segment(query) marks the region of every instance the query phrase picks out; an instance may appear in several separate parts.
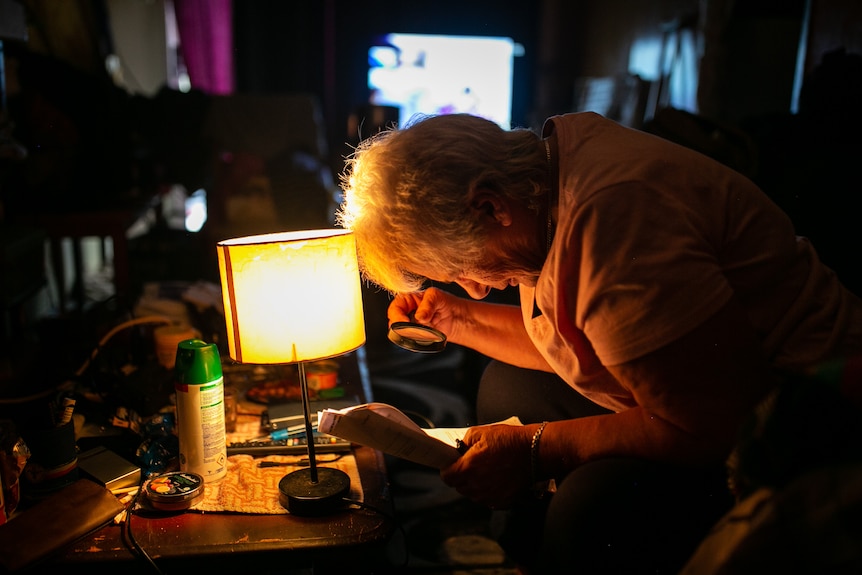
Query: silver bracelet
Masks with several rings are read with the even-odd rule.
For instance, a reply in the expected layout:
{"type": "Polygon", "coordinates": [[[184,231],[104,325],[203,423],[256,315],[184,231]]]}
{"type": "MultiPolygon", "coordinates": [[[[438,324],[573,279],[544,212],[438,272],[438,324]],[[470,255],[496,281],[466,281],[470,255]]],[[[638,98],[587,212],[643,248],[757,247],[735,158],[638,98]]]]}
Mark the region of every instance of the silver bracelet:
{"type": "Polygon", "coordinates": [[[534,485],[540,481],[541,481],[540,471],[539,450],[541,437],[546,426],[549,422],[544,420],[538,428],[532,437],[530,457],[531,459],[531,471],[533,483],[534,485]]]}

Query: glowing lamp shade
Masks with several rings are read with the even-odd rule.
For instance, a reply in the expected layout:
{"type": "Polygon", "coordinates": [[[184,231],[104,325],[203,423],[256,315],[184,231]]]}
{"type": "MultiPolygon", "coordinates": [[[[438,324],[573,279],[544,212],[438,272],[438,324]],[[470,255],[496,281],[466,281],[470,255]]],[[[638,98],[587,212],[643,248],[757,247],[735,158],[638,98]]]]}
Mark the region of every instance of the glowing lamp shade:
{"type": "Polygon", "coordinates": [[[358,349],[365,341],[360,275],[358,271],[355,240],[351,231],[333,229],[276,233],[225,240],[218,243],[218,254],[230,357],[239,362],[263,364],[304,362],[332,357],[358,349]]]}
{"type": "MultiPolygon", "coordinates": [[[[224,240],[217,245],[230,357],[239,362],[261,364],[297,363],[301,391],[306,437],[311,438],[314,432],[311,422],[305,362],[333,357],[358,349],[365,341],[360,278],[353,232],[332,229],[277,233],[224,240]]],[[[310,467],[289,473],[279,481],[279,501],[291,514],[311,516],[322,515],[338,509],[345,503],[350,486],[349,475],[336,468],[317,468],[313,441],[306,441],[310,467]]]]}

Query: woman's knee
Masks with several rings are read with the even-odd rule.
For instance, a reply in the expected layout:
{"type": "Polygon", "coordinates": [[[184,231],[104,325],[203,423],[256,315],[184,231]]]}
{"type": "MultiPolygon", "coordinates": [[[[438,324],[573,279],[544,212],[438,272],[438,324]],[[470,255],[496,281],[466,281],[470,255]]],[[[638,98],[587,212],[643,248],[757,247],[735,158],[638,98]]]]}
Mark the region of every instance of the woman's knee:
{"type": "Polygon", "coordinates": [[[489,423],[499,421],[515,415],[525,424],[540,422],[546,420],[561,420],[599,414],[608,412],[581,395],[556,374],[548,372],[520,368],[497,360],[493,360],[488,363],[480,380],[477,398],[477,414],[479,423],[489,423]]]}
{"type": "Polygon", "coordinates": [[[539,555],[549,566],[562,564],[573,559],[587,572],[629,572],[676,573],[704,535],[732,503],[721,470],[695,470],[637,459],[605,459],[583,465],[560,482],[545,515],[543,547],[539,555]]]}
{"type": "Polygon", "coordinates": [[[530,423],[546,419],[544,412],[544,394],[540,391],[548,386],[548,380],[559,379],[556,375],[517,367],[493,359],[487,365],[480,380],[477,398],[477,416],[480,423],[490,423],[502,420],[514,415],[519,417],[523,423],[530,423]]]}

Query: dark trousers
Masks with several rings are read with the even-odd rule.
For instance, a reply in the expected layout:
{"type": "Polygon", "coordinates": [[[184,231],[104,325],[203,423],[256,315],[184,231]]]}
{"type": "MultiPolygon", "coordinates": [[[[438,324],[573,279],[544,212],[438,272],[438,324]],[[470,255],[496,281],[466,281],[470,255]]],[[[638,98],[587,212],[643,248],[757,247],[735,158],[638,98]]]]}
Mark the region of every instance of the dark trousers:
{"type": "MultiPolygon", "coordinates": [[[[509,510],[493,513],[492,529],[506,553],[528,573],[676,574],[711,527],[733,505],[724,465],[711,469],[696,469],[637,459],[612,458],[590,462],[557,479],[557,493],[540,500],[527,494],[509,510]]],[[[488,423],[516,415],[525,423],[576,418],[608,412],[580,395],[555,375],[517,368],[493,360],[487,367],[480,382],[477,405],[479,423],[488,423]]]]}

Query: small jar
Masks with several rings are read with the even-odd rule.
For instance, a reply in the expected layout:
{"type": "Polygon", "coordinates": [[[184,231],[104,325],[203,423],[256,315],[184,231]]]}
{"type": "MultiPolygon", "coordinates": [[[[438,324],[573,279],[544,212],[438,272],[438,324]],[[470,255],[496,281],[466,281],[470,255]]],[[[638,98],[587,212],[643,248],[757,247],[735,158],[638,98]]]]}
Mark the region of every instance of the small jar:
{"type": "Polygon", "coordinates": [[[144,488],[147,499],[153,508],[164,511],[182,511],[190,508],[203,496],[205,487],[203,477],[195,473],[187,472],[171,472],[154,477],[147,482],[144,488]]]}

